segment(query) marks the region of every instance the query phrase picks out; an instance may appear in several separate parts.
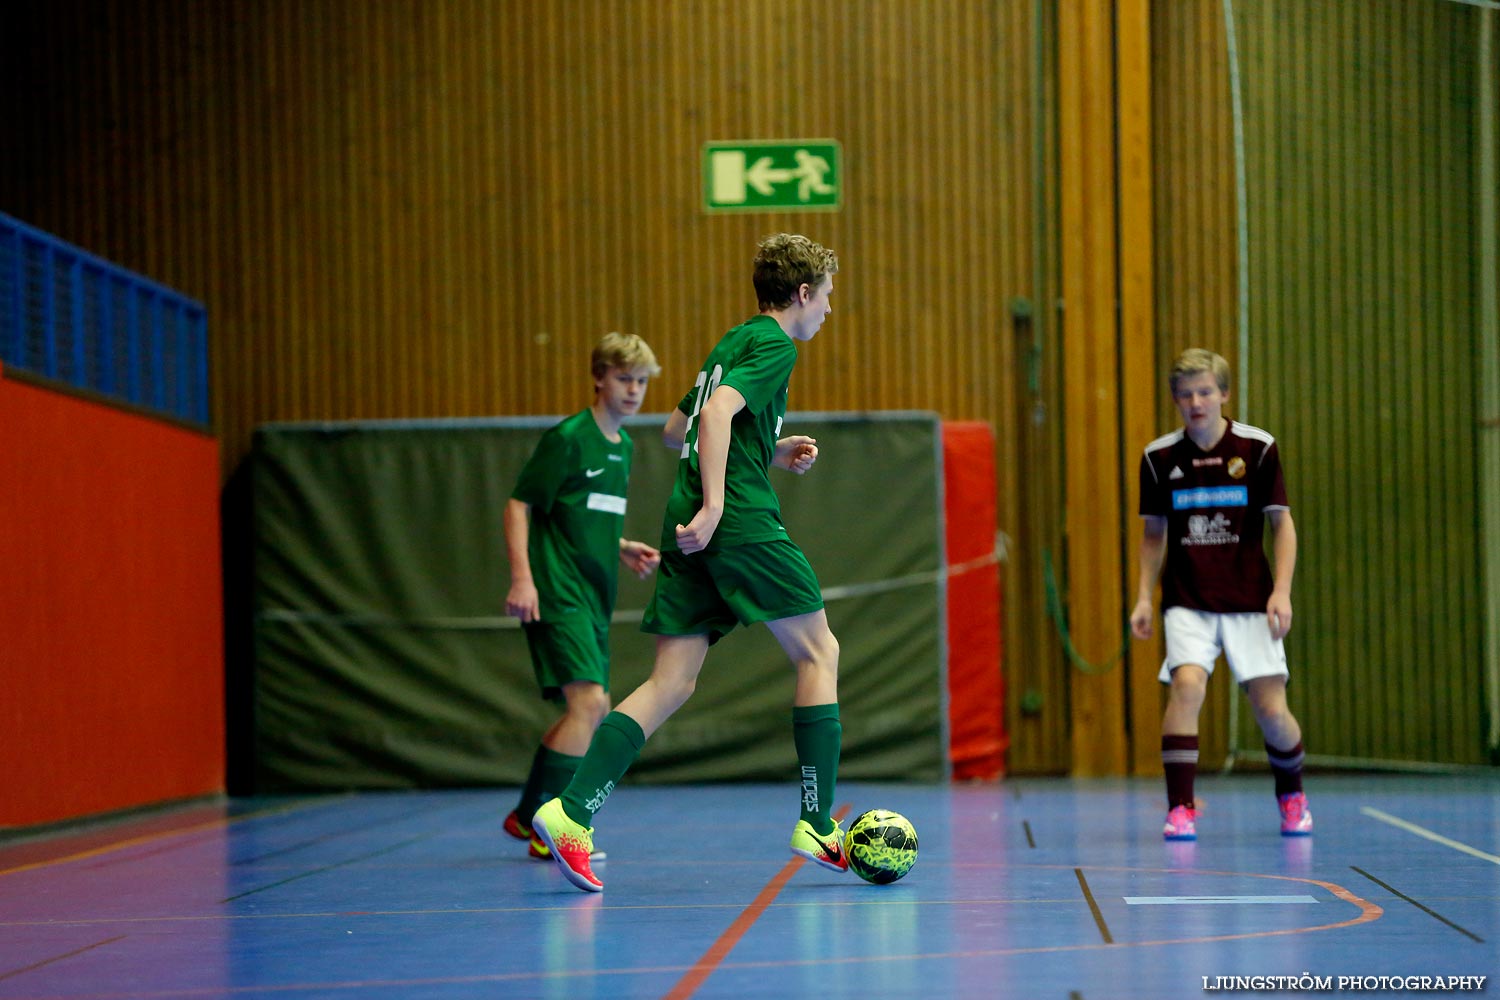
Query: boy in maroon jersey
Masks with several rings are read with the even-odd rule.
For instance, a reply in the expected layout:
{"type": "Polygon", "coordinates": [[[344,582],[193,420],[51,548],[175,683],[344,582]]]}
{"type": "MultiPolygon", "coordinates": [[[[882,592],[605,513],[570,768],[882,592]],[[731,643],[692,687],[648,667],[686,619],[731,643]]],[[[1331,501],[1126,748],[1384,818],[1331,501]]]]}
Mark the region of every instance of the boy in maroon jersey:
{"type": "Polygon", "coordinates": [[[1145,641],[1153,635],[1153,588],[1162,574],[1165,659],[1159,677],[1171,687],[1162,727],[1162,750],[1169,809],[1163,833],[1167,840],[1196,840],[1193,784],[1198,756],[1198,718],[1215,661],[1221,651],[1249,699],[1262,733],[1273,774],[1284,836],[1310,836],[1313,823],[1302,788],[1303,747],[1300,727],[1286,702],[1287,669],[1283,641],[1292,624],[1291,587],[1296,558],[1296,534],[1285,491],[1276,442],[1267,431],[1224,418],[1221,410],[1229,395],[1230,366],[1219,354],[1193,347],[1176,358],[1168,381],[1184,427],[1147,444],[1140,468],[1140,513],[1144,521],[1138,599],[1130,618],[1133,635],[1145,641]],[[1261,545],[1266,521],[1271,525],[1274,574],[1261,545]]]}

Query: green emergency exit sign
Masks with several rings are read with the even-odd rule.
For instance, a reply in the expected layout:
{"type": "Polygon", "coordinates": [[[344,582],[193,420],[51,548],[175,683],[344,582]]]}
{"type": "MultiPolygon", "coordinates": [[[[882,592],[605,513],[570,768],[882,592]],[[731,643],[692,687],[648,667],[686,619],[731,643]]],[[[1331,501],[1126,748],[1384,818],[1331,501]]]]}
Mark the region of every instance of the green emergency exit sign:
{"type": "Polygon", "coordinates": [[[706,211],[713,212],[836,211],[841,206],[842,174],[839,143],[829,139],[803,140],[751,140],[707,143],[704,147],[702,168],[706,211]]]}

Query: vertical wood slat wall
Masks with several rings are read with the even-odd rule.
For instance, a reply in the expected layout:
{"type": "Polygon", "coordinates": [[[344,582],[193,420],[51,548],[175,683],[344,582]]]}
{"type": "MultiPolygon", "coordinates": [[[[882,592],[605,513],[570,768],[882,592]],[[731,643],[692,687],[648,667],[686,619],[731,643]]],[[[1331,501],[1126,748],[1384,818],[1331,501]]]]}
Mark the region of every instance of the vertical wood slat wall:
{"type": "MultiPolygon", "coordinates": [[[[1116,19],[1119,92],[1118,98],[1120,273],[1120,349],[1121,447],[1117,459],[1122,488],[1120,537],[1116,540],[1123,550],[1121,587],[1125,609],[1132,608],[1139,582],[1138,457],[1136,442],[1151,441],[1160,432],[1155,407],[1161,364],[1156,347],[1156,253],[1154,243],[1154,163],[1152,107],[1152,24],[1150,0],[1119,0],[1116,19]]],[[[1162,657],[1161,629],[1156,629],[1150,642],[1129,641],[1123,667],[1129,738],[1129,772],[1156,775],[1160,767],[1161,708],[1159,687],[1153,677],[1162,657]]]]}
{"type": "MultiPolygon", "coordinates": [[[[264,421],[566,413],[588,402],[587,350],[612,328],[646,336],[665,368],[647,407],[663,413],[675,403],[714,337],[755,310],[747,269],[756,238],[779,229],[802,230],[836,248],[843,262],[830,323],[804,352],[790,395],[794,410],[920,408],[996,425],[1001,527],[1032,557],[1007,564],[1007,656],[1057,689],[1063,678],[1039,598],[1039,541],[1019,531],[1017,436],[1007,432],[1016,406],[1010,303],[1053,299],[1035,288],[1033,104],[1035,19],[1046,4],[944,0],[914,8],[896,0],[841,0],[796,10],[765,0],[730,5],[558,2],[275,0],[230,8],[171,0],[66,0],[10,11],[2,65],[6,127],[24,154],[0,160],[0,208],[204,300],[210,310],[214,414],[228,472],[247,451],[252,427],[264,421]],[[838,213],[710,216],[701,210],[700,155],[705,140],[833,137],[843,145],[846,202],[838,213]]],[[[1011,754],[1014,771],[1063,771],[1069,766],[1066,697],[1049,697],[1011,754]]]]}
{"type": "MultiPolygon", "coordinates": [[[[1062,0],[1058,14],[1059,217],[1063,267],[1062,363],[1064,439],[1066,558],[1058,563],[1066,583],[1071,639],[1082,661],[1112,665],[1122,645],[1119,609],[1123,579],[1121,535],[1123,484],[1119,475],[1120,391],[1117,264],[1119,256],[1116,132],[1115,4],[1110,0],[1062,0]]],[[[1086,776],[1119,773],[1120,762],[1128,757],[1123,680],[1115,669],[1088,672],[1070,671],[1070,720],[1073,731],[1073,772],[1086,776]]]]}
{"type": "Polygon", "coordinates": [[[1250,421],[1271,430],[1283,445],[1301,546],[1295,602],[1301,625],[1288,643],[1297,676],[1295,709],[1308,728],[1310,753],[1361,760],[1484,763],[1483,594],[1479,569],[1476,369],[1479,328],[1476,144],[1478,8],[1455,3],[1391,2],[1357,8],[1327,0],[1259,0],[1237,4],[1244,79],[1251,277],[1250,421]]]}
{"type": "MultiPolygon", "coordinates": [[[[1165,383],[1165,369],[1179,352],[1194,345],[1219,352],[1237,371],[1235,201],[1234,154],[1227,49],[1221,0],[1194,0],[1188,3],[1152,4],[1153,78],[1152,82],[1156,356],[1157,366],[1152,383],[1159,435],[1182,425],[1165,383]]],[[[1229,684],[1221,683],[1212,683],[1200,719],[1200,765],[1207,770],[1222,767],[1229,738],[1229,684]]],[[[1134,644],[1130,667],[1133,686],[1154,684],[1164,651],[1159,642],[1134,644]]],[[[1128,521],[1129,545],[1138,548],[1142,530],[1138,516],[1128,521]]],[[[1126,442],[1137,466],[1148,439],[1126,442]]],[[[1145,771],[1150,748],[1137,745],[1137,767],[1145,771]]],[[[1166,703],[1164,687],[1158,694],[1157,716],[1166,703]]],[[[1231,417],[1238,412],[1235,399],[1227,409],[1231,417]]],[[[1132,497],[1138,505],[1138,484],[1132,483],[1132,497]]],[[[1156,769],[1161,768],[1158,744],[1156,769]]]]}
{"type": "MultiPolygon", "coordinates": [[[[998,437],[1012,444],[1014,476],[1001,482],[1012,490],[1000,500],[1014,515],[1000,522],[1009,539],[1005,581],[1005,637],[1006,720],[1010,744],[1008,766],[1012,773],[1064,772],[1072,769],[1071,669],[1063,651],[1060,633],[1050,615],[1046,569],[1049,558],[1057,569],[1063,560],[1063,449],[1060,246],[1064,237],[1056,220],[1059,210],[1057,5],[1049,0],[998,4],[1012,30],[1029,34],[1029,53],[1007,64],[1006,72],[1028,103],[1001,109],[1023,147],[1017,152],[1035,179],[1028,204],[1012,206],[1024,223],[1017,235],[1028,241],[1031,277],[1025,297],[1011,302],[1013,410],[1007,422],[996,426],[998,437]],[[1031,8],[1023,19],[1016,13],[1027,5],[1031,8]]],[[[1015,50],[1007,45],[1007,61],[1015,50]]]]}
{"type": "Polygon", "coordinates": [[[1486,741],[1491,763],[1500,762],[1500,9],[1484,9],[1480,14],[1477,79],[1479,92],[1476,175],[1480,193],[1476,221],[1480,231],[1478,252],[1479,320],[1478,357],[1476,365],[1480,448],[1477,460],[1481,497],[1481,527],[1486,598],[1484,609],[1485,674],[1487,687],[1486,715],[1490,723],[1486,741]]]}
{"type": "MultiPolygon", "coordinates": [[[[1294,597],[1298,623],[1287,643],[1294,677],[1290,696],[1315,757],[1356,761],[1480,763],[1484,760],[1481,573],[1477,572],[1474,365],[1478,356],[1477,277],[1467,261],[1476,253],[1474,162],[1476,40],[1479,11],[1466,5],[1398,0],[1358,7],[1325,0],[1236,0],[1234,6],[1244,100],[1249,240],[1249,353],[1238,354],[1234,150],[1223,13],[1220,0],[1153,5],[1158,354],[1164,363],[1187,345],[1210,346],[1248,376],[1248,392],[1230,402],[1229,413],[1270,430],[1281,441],[1301,547],[1294,597]]],[[[1203,767],[1219,767],[1230,738],[1228,684],[1214,684],[1203,717],[1203,767]]],[[[1242,703],[1234,746],[1250,762],[1261,759],[1261,737],[1242,703]]],[[[1163,429],[1178,423],[1163,385],[1158,388],[1163,429]]]]}
{"type": "MultiPolygon", "coordinates": [[[[666,366],[650,407],[665,412],[712,337],[753,309],[745,271],[754,238],[778,228],[802,229],[836,247],[844,261],[830,325],[806,351],[791,393],[795,409],[922,408],[996,424],[1002,525],[1013,541],[1006,577],[1012,771],[1062,771],[1071,765],[1065,665],[1044,609],[1040,553],[1058,545],[1058,493],[1055,296],[1055,198],[1053,110],[1050,3],[903,3],[843,0],[800,11],[794,26],[770,0],[704,10],[632,0],[610,4],[285,0],[213,10],[181,0],[63,0],[7,11],[0,103],[15,153],[0,159],[0,209],[205,300],[211,313],[216,425],[231,469],[260,421],[568,412],[587,401],[586,349],[606,329],[642,332],[666,366]],[[709,216],[700,211],[698,161],[703,140],[831,136],[843,143],[848,200],[836,214],[709,216]],[[1033,399],[1008,306],[1030,298],[1044,331],[1042,385],[1033,399]],[[1018,712],[1021,676],[1043,696],[1039,713],[1018,712]]],[[[1450,485],[1464,474],[1463,458],[1446,454],[1395,511],[1335,509],[1353,477],[1328,441],[1368,447],[1371,428],[1392,434],[1406,461],[1421,463],[1451,425],[1438,419],[1453,363],[1448,339],[1474,294],[1442,262],[1460,213],[1461,151],[1415,140],[1430,125],[1448,138],[1472,68],[1458,3],[1387,0],[1357,25],[1338,3],[1236,2],[1246,71],[1326,127],[1325,141],[1289,156],[1287,131],[1261,122],[1264,164],[1252,169],[1252,265],[1258,296],[1248,415],[1283,437],[1305,542],[1292,655],[1307,665],[1293,702],[1333,714],[1371,683],[1383,686],[1375,720],[1308,720],[1328,733],[1317,752],[1468,758],[1462,698],[1480,704],[1463,662],[1441,658],[1471,648],[1473,581],[1450,485]],[[1390,238],[1305,222],[1296,211],[1338,191],[1337,157],[1381,156],[1386,177],[1440,177],[1389,196],[1390,238]],[[1363,37],[1360,60],[1419,59],[1382,77],[1404,117],[1381,124],[1340,80],[1343,35],[1321,46],[1287,24],[1363,37]],[[1383,318],[1378,280],[1339,285],[1328,242],[1353,240],[1341,267],[1375,261],[1400,283],[1383,318]],[[1394,622],[1379,601],[1412,593],[1434,595],[1394,622]],[[1388,367],[1364,381],[1347,356],[1357,348],[1388,367]],[[1380,722],[1409,697],[1434,719],[1380,722]],[[1365,427],[1345,401],[1392,403],[1365,427]],[[1454,521],[1390,540],[1419,514],[1454,521]],[[1439,671],[1444,692],[1424,699],[1425,672],[1439,671]],[[1419,578],[1380,579],[1392,566],[1419,568],[1419,578]]],[[[1240,364],[1235,347],[1234,178],[1221,0],[1151,4],[1157,358],[1203,343],[1240,364]]],[[[1205,717],[1206,748],[1228,727],[1221,684],[1205,717]]],[[[1157,410],[1164,430],[1176,419],[1159,381],[1157,410]]]]}
{"type": "Polygon", "coordinates": [[[1021,5],[930,4],[919,19],[899,2],[823,4],[788,21],[784,6],[766,1],[704,9],[641,2],[500,4],[477,0],[367,5],[335,0],[266,3],[224,14],[192,5],[75,1],[29,17],[45,48],[13,73],[33,117],[15,131],[37,142],[5,178],[6,206],[19,216],[205,299],[215,314],[216,423],[231,466],[245,450],[252,425],[266,420],[567,412],[589,400],[586,350],[607,329],[638,331],[655,345],[666,369],[653,406],[664,412],[713,338],[755,309],[747,268],[756,238],[781,228],[805,231],[836,248],[845,262],[830,327],[806,352],[793,389],[794,409],[922,408],[998,421],[1005,404],[1010,298],[1026,292],[1031,160],[1026,119],[1031,11],[1021,5]],[[847,201],[838,213],[710,215],[701,211],[700,156],[705,140],[830,136],[843,144],[847,201]]]}

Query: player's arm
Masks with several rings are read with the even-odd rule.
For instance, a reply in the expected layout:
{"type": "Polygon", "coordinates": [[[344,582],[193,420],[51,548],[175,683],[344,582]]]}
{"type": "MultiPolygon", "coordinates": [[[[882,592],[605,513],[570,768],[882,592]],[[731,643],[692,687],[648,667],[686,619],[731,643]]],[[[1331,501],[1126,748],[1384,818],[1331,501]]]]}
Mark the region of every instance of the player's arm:
{"type": "Polygon", "coordinates": [[[1274,639],[1282,638],[1289,632],[1292,622],[1291,590],[1297,552],[1296,532],[1290,511],[1277,509],[1266,512],[1271,525],[1274,580],[1272,593],[1267,605],[1267,621],[1274,639]]]}
{"type": "Polygon", "coordinates": [[[622,537],[619,541],[621,563],[641,580],[647,578],[659,565],[661,557],[660,551],[643,542],[626,539],[622,537]]]}
{"type": "Polygon", "coordinates": [[[732,421],[734,417],[746,404],[744,396],[732,386],[720,384],[702,408],[698,416],[697,451],[704,504],[688,524],[675,526],[678,546],[686,555],[702,551],[709,543],[723,514],[727,463],[732,421]]]}
{"type": "Polygon", "coordinates": [[[1149,640],[1153,634],[1154,606],[1154,591],[1165,559],[1167,518],[1147,514],[1143,519],[1143,533],[1139,556],[1139,573],[1137,601],[1130,617],[1131,632],[1140,640],[1149,640]]]}
{"type": "Polygon", "coordinates": [[[669,450],[680,451],[685,441],[689,422],[689,416],[681,410],[674,408],[668,418],[663,433],[663,443],[669,450]]]}
{"type": "Polygon", "coordinates": [[[535,586],[529,561],[529,505],[515,498],[510,498],[504,510],[503,521],[510,567],[511,585],[506,600],[506,612],[525,622],[539,621],[539,596],[535,586]]]}
{"type": "Polygon", "coordinates": [[[778,440],[772,464],[799,475],[805,474],[817,460],[818,452],[814,438],[803,435],[794,435],[778,440]]]}

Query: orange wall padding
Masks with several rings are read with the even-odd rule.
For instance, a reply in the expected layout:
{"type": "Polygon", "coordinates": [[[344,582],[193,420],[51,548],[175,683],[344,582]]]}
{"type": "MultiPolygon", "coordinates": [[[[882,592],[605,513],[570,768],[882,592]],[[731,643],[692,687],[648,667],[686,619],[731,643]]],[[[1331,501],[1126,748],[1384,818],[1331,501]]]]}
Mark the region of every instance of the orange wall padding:
{"type": "Polygon", "coordinates": [[[993,432],[987,422],[943,422],[944,479],[947,559],[952,572],[948,582],[947,609],[950,748],[954,780],[990,780],[1002,775],[1008,741],[1004,727],[1001,633],[1001,600],[999,566],[991,557],[995,550],[997,526],[996,475],[993,432]]]}
{"type": "Polygon", "coordinates": [[[221,791],[224,786],[223,657],[217,441],[203,434],[7,377],[0,371],[0,826],[32,825],[221,791]]]}

